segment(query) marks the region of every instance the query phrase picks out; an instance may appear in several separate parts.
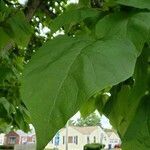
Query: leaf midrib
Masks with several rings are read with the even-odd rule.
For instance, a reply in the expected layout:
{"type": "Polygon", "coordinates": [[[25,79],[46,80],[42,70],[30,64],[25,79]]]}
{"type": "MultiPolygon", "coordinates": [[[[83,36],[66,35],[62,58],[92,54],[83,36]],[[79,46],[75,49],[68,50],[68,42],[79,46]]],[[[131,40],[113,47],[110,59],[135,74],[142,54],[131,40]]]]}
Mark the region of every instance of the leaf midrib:
{"type": "MultiPolygon", "coordinates": [[[[95,41],[93,42],[90,44],[89,44],[80,50],[79,52],[73,60],[69,67],[68,66],[68,70],[66,72],[66,76],[64,76],[64,78],[61,83],[58,89],[58,93],[57,91],[58,94],[56,94],[52,107],[52,108],[48,116],[50,117],[54,109],[54,107],[56,103],[58,97],[61,89],[63,85],[67,78],[72,66],[77,58],[78,57],[79,57],[83,50],[92,45],[97,41],[95,41]]],[[[71,44],[74,45],[82,42],[84,41],[76,41],[78,42],[71,44]]],[[[50,121],[50,119],[48,119],[47,126],[48,128],[50,121]]],[[[45,132],[45,137],[47,133],[48,132],[45,132]]]]}

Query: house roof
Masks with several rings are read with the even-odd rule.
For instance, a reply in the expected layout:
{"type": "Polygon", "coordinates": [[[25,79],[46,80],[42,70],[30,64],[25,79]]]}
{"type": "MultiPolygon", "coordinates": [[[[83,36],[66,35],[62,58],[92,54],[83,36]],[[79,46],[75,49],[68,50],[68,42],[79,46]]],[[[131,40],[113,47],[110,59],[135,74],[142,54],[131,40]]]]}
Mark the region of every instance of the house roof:
{"type": "Polygon", "coordinates": [[[25,136],[27,134],[20,130],[16,130],[18,131],[14,131],[19,135],[21,136],[25,136]]]}
{"type": "Polygon", "coordinates": [[[117,131],[113,129],[104,129],[105,132],[108,136],[109,138],[113,133],[116,134],[116,136],[118,136],[117,131]]]}
{"type": "Polygon", "coordinates": [[[31,131],[27,133],[26,133],[21,130],[16,130],[18,131],[12,131],[5,135],[8,135],[12,133],[16,134],[16,135],[24,137],[22,136],[31,136],[35,135],[35,133],[31,131]]]}
{"type": "Polygon", "coordinates": [[[99,128],[98,126],[94,126],[84,127],[80,127],[72,126],[72,128],[76,130],[82,134],[83,134],[87,135],[90,134],[95,130],[99,128]]]}
{"type": "Polygon", "coordinates": [[[11,131],[8,133],[4,135],[7,136],[13,136],[11,135],[15,136],[19,136],[18,133],[15,132],[15,131],[11,131]]]}

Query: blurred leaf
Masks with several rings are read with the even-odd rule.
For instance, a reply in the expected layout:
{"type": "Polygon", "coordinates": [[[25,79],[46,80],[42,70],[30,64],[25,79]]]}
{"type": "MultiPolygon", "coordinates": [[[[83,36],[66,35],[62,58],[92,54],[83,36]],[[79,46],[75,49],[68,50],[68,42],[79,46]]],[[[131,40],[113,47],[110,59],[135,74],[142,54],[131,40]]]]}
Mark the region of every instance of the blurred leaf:
{"type": "Polygon", "coordinates": [[[123,5],[130,6],[138,8],[144,9],[147,8],[145,9],[150,9],[150,1],[148,0],[116,0],[116,2],[123,5]]]}
{"type": "Polygon", "coordinates": [[[139,12],[141,13],[130,14],[132,15],[127,15],[123,13],[111,14],[106,16],[97,23],[96,28],[96,33],[98,38],[107,38],[112,36],[126,37],[132,40],[132,41],[135,45],[138,51],[141,52],[146,41],[147,42],[150,38],[150,17],[150,13],[148,12],[139,12]],[[112,27],[113,25],[113,29],[112,27]]]}
{"type": "Polygon", "coordinates": [[[84,102],[86,103],[82,105],[80,109],[81,117],[85,118],[95,111],[96,110],[95,103],[95,98],[94,97],[90,98],[87,102],[84,102]]]}
{"type": "Polygon", "coordinates": [[[150,95],[145,95],[147,96],[143,97],[135,114],[135,116],[133,120],[131,121],[130,125],[127,130],[125,135],[124,136],[122,143],[122,149],[125,150],[130,150],[128,149],[137,150],[146,150],[150,149],[150,131],[149,133],[150,125],[150,100],[150,95]]]}
{"type": "MultiPolygon", "coordinates": [[[[127,133],[128,134],[133,134],[134,131],[137,130],[135,133],[138,132],[139,127],[140,128],[141,128],[141,124],[137,123],[135,123],[137,127],[132,131],[128,133],[128,130],[130,130],[132,124],[135,124],[131,122],[136,118],[139,120],[142,119],[140,114],[138,119],[137,116],[137,109],[141,107],[142,100],[145,95],[147,90],[149,90],[148,85],[148,79],[150,75],[150,72],[148,72],[148,66],[149,68],[148,59],[149,55],[150,57],[149,49],[144,49],[141,55],[138,59],[136,65],[134,76],[135,83],[134,83],[133,87],[129,86],[130,85],[125,85],[114,87],[112,88],[111,92],[112,96],[111,96],[109,101],[107,102],[105,106],[101,111],[103,111],[110,120],[112,124],[117,130],[123,142],[122,144],[126,147],[126,143],[131,149],[132,146],[132,150],[136,150],[141,143],[144,143],[145,138],[144,138],[138,134],[134,134],[134,139],[132,135],[132,139],[136,141],[136,143],[128,144],[131,142],[130,138],[125,140],[124,144],[124,139],[127,133]]],[[[139,147],[141,148],[142,147],[146,149],[147,148],[148,149],[147,145],[143,145],[139,147]]],[[[146,111],[145,109],[145,113],[147,113],[146,111]]],[[[142,116],[145,117],[147,116],[142,116]]],[[[147,128],[146,126],[145,129],[147,128]]]]}
{"type": "Polygon", "coordinates": [[[86,7],[90,7],[90,0],[79,0],[79,6],[86,7]]]}
{"type": "Polygon", "coordinates": [[[11,69],[3,65],[0,65],[0,86],[1,86],[4,80],[7,79],[8,76],[12,73],[11,69]]]}
{"type": "Polygon", "coordinates": [[[10,28],[12,33],[9,33],[9,29],[5,28],[5,32],[6,31],[8,35],[10,35],[12,39],[16,42],[18,46],[26,47],[30,39],[30,37],[32,32],[30,24],[28,23],[24,15],[20,10],[19,12],[15,13],[12,17],[7,20],[7,24],[10,28]]]}
{"type": "Polygon", "coordinates": [[[0,107],[1,105],[0,109],[1,113],[0,112],[1,116],[4,112],[4,109],[5,109],[6,112],[9,116],[10,110],[10,105],[8,101],[3,97],[1,98],[0,99],[0,107]],[[2,108],[4,108],[3,111],[2,112],[2,108]]]}
{"type": "Polygon", "coordinates": [[[2,38],[0,38],[0,53],[2,53],[2,51],[7,51],[5,50],[9,48],[9,44],[13,41],[12,40],[9,36],[4,30],[1,26],[0,29],[0,34],[2,38]]]}
{"type": "Polygon", "coordinates": [[[98,11],[94,9],[85,8],[81,8],[79,9],[71,10],[66,12],[59,16],[55,19],[54,20],[51,25],[51,32],[53,33],[55,32],[65,25],[73,25],[82,21],[87,18],[94,17],[98,16],[99,15],[99,11],[98,11]]]}

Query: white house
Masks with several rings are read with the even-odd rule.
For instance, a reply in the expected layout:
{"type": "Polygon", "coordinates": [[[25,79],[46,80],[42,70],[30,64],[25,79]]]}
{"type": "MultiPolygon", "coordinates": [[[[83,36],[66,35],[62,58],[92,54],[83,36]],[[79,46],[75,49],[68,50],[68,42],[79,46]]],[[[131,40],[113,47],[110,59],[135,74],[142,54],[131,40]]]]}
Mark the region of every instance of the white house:
{"type": "MultiPolygon", "coordinates": [[[[68,149],[71,150],[83,150],[83,146],[86,144],[91,143],[101,143],[107,145],[106,148],[108,145],[107,141],[108,142],[107,138],[108,136],[101,127],[97,126],[87,127],[79,127],[69,126],[68,129],[68,149]]],[[[57,148],[61,150],[65,150],[66,144],[66,128],[63,128],[57,133],[53,139],[47,146],[47,148],[57,148]]]]}
{"type": "Polygon", "coordinates": [[[108,129],[106,129],[104,130],[107,135],[107,141],[108,145],[107,143],[109,149],[114,148],[115,145],[120,145],[121,143],[121,141],[116,131],[114,130],[108,129]]]}
{"type": "Polygon", "coordinates": [[[0,145],[3,145],[4,143],[5,134],[0,134],[0,145]]]}
{"type": "MultiPolygon", "coordinates": [[[[65,150],[66,148],[66,140],[68,141],[68,150],[83,150],[84,145],[92,143],[100,143],[105,145],[105,148],[114,148],[115,145],[120,145],[121,143],[120,139],[116,132],[116,131],[108,129],[103,129],[99,126],[83,127],[69,126],[67,130],[67,135],[66,132],[66,128],[62,128],[54,137],[49,143],[46,148],[57,148],[60,150],[65,150]],[[68,138],[66,139],[66,134],[68,138]]],[[[9,144],[8,142],[10,141],[9,138],[13,137],[13,139],[16,137],[15,143],[13,144],[22,144],[28,146],[27,144],[35,143],[36,142],[35,137],[36,139],[34,131],[27,133],[25,133],[20,130],[19,130],[15,132],[13,132],[13,131],[5,135],[4,134],[0,134],[0,145],[4,144],[9,144]]]]}
{"type": "Polygon", "coordinates": [[[21,130],[17,130],[16,132],[19,136],[19,144],[24,144],[31,143],[35,143],[36,139],[35,132],[31,130],[30,132],[26,133],[21,130]]]}
{"type": "Polygon", "coordinates": [[[36,136],[35,138],[35,133],[34,132],[30,132],[26,133],[21,130],[16,130],[18,131],[12,131],[6,134],[5,136],[5,140],[4,144],[8,145],[12,145],[13,143],[13,145],[18,144],[27,144],[32,143],[32,144],[36,142],[35,140],[36,136]]]}

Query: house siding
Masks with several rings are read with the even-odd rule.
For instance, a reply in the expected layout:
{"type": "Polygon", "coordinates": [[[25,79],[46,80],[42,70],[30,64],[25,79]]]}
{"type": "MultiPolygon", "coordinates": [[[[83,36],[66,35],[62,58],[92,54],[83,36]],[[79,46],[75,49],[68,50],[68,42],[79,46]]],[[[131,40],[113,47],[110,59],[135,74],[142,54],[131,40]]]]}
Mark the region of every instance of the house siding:
{"type": "Polygon", "coordinates": [[[35,135],[36,134],[32,135],[22,132],[20,133],[22,134],[19,134],[20,132],[17,133],[17,131],[15,132],[16,131],[13,131],[9,132],[9,133],[5,135],[5,140],[4,144],[9,145],[24,144],[31,143],[35,143],[35,135]],[[14,141],[16,142],[12,142],[12,138],[16,139],[14,141]]]}
{"type": "Polygon", "coordinates": [[[5,135],[5,144],[8,145],[13,145],[21,143],[20,142],[20,138],[18,134],[17,134],[13,131],[5,135]],[[14,141],[11,139],[14,138],[14,141]]]}
{"type": "MultiPolygon", "coordinates": [[[[103,140],[101,136],[102,134],[103,133],[106,137],[106,133],[99,127],[94,127],[96,128],[92,131],[88,133],[89,132],[85,133],[82,133],[77,130],[73,127],[68,127],[68,136],[70,140],[69,142],[68,140],[68,149],[71,150],[83,150],[84,145],[87,144],[88,144],[88,142],[87,138],[89,138],[89,143],[101,143],[102,139],[103,140]],[[76,139],[77,136],[78,138],[77,144],[75,140],[76,139]],[[72,143],[71,141],[72,139],[72,143]]],[[[66,129],[64,128],[59,131],[59,144],[57,145],[55,145],[55,136],[53,139],[47,146],[47,148],[57,148],[61,150],[64,150],[66,146],[66,129]]],[[[105,143],[102,144],[106,144],[107,140],[105,143]]]]}

